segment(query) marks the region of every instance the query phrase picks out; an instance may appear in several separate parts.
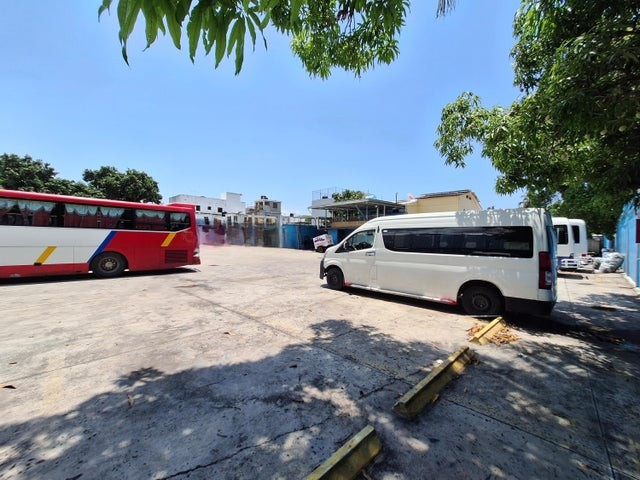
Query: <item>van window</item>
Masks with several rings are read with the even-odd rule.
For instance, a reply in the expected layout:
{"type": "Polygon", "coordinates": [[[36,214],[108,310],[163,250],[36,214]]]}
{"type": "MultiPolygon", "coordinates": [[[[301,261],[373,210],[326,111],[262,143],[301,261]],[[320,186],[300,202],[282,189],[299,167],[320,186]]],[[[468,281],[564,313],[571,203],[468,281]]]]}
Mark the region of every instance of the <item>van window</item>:
{"type": "Polygon", "coordinates": [[[572,225],[572,234],[573,232],[574,243],[578,244],[581,243],[581,239],[579,226],[577,225],[572,225]]]}
{"type": "Polygon", "coordinates": [[[557,243],[560,245],[566,245],[569,243],[568,240],[568,229],[567,225],[556,225],[554,227],[556,231],[557,243]]]}
{"type": "Polygon", "coordinates": [[[367,231],[362,231],[355,234],[346,241],[344,245],[345,250],[349,251],[354,250],[360,250],[369,248],[373,247],[375,231],[373,230],[365,230],[367,231]]]}
{"type": "Polygon", "coordinates": [[[423,253],[433,253],[457,255],[500,256],[523,258],[533,258],[533,232],[531,227],[522,226],[520,227],[462,227],[382,229],[384,246],[389,250],[402,252],[423,253]]]}

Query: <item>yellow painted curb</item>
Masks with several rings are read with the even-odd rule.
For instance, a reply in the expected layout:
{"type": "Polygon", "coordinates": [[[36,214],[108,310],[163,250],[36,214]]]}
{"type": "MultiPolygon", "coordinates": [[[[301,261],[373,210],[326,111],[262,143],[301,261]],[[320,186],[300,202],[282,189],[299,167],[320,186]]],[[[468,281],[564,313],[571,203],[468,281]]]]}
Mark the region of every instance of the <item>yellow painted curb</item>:
{"type": "Polygon", "coordinates": [[[304,479],[307,480],[354,480],[361,472],[381,450],[381,442],[374,429],[371,425],[368,425],[348,441],[341,447],[329,458],[304,479]]]}
{"type": "Polygon", "coordinates": [[[495,319],[474,335],[470,340],[470,342],[483,345],[490,342],[490,338],[505,327],[504,321],[502,317],[498,317],[495,319]]]}
{"type": "Polygon", "coordinates": [[[432,370],[429,375],[422,380],[410,390],[402,396],[394,406],[394,410],[399,414],[408,418],[414,417],[422,411],[424,407],[433,402],[438,398],[440,390],[453,378],[459,374],[464,368],[467,363],[471,360],[473,353],[468,346],[464,346],[454,353],[441,365],[432,370]]]}

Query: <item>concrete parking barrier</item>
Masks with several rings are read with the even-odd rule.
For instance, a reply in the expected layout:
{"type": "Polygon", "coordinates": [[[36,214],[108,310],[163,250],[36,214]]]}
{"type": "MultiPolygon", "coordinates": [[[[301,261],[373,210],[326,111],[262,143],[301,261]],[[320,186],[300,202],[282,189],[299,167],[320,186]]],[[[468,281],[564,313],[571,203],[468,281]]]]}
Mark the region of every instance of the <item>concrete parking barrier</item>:
{"type": "Polygon", "coordinates": [[[374,428],[370,425],[368,425],[349,440],[341,447],[329,458],[304,479],[307,480],[351,480],[356,478],[360,473],[373,459],[381,450],[381,442],[374,428]]]}
{"type": "Polygon", "coordinates": [[[394,411],[403,416],[409,418],[413,418],[423,410],[426,406],[435,401],[438,397],[440,392],[448,382],[459,374],[473,357],[473,353],[468,346],[464,346],[449,356],[445,362],[434,369],[422,380],[410,390],[402,396],[394,406],[394,411]]]}

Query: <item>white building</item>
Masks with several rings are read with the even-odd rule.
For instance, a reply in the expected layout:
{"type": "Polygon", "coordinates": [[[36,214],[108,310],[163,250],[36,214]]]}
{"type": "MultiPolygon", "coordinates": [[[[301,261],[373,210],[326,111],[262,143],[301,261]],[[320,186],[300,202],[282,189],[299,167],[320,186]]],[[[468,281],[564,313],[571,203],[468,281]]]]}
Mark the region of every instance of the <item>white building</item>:
{"type": "Polygon", "coordinates": [[[267,197],[263,195],[260,199],[254,202],[254,208],[247,211],[247,213],[257,215],[261,215],[279,217],[283,214],[282,213],[281,202],[272,200],[267,197]]]}
{"type": "Polygon", "coordinates": [[[237,217],[243,215],[247,206],[241,199],[242,194],[238,193],[227,192],[221,195],[222,198],[217,198],[180,194],[169,198],[169,202],[196,204],[196,219],[208,219],[208,223],[213,223],[213,219],[217,217],[230,216],[236,217],[236,222],[239,221],[237,217]]]}
{"type": "Polygon", "coordinates": [[[333,187],[320,190],[312,191],[312,204],[310,208],[311,213],[312,217],[317,218],[324,218],[329,216],[327,211],[324,207],[331,205],[335,202],[333,195],[338,193],[337,187],[333,187]]]}

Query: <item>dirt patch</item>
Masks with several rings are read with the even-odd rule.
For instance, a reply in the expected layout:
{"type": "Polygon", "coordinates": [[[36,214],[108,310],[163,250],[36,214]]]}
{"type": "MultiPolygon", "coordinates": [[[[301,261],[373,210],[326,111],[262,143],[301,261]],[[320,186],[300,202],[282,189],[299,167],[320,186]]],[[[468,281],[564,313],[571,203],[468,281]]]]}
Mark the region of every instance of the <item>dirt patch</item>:
{"type": "MultiPolygon", "coordinates": [[[[499,345],[512,343],[519,340],[519,337],[511,330],[507,327],[503,327],[502,329],[496,332],[491,336],[487,338],[490,342],[499,345]]],[[[476,324],[467,330],[470,339],[486,326],[481,324],[476,324]]]]}

